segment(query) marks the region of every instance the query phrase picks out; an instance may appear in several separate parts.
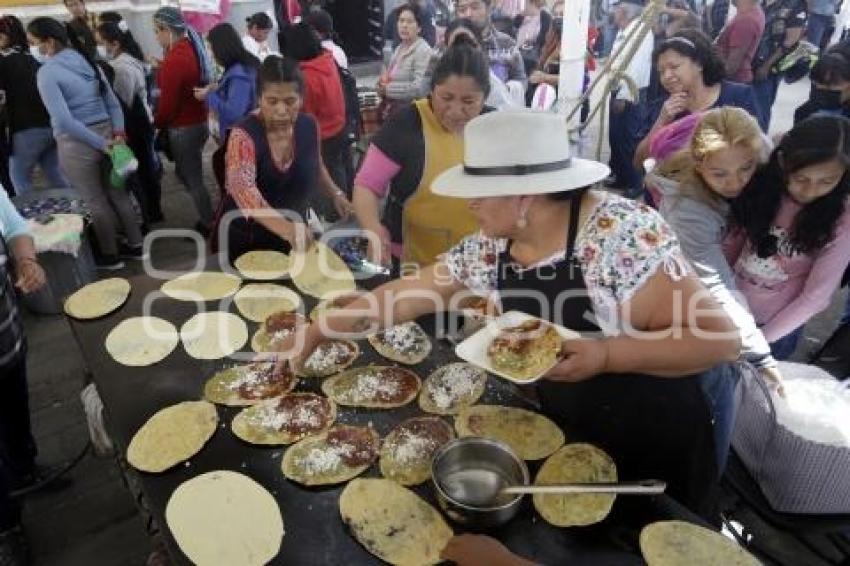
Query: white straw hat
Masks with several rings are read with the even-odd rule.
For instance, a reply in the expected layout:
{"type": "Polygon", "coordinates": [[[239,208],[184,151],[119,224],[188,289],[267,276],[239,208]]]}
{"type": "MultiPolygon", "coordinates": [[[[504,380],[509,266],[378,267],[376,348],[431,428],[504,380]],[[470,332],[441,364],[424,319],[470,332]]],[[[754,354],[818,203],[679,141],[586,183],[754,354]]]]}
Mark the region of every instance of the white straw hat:
{"type": "Polygon", "coordinates": [[[564,115],[526,110],[505,110],[485,114],[470,120],[464,131],[464,163],[446,170],[433,181],[432,190],[435,194],[452,197],[465,198],[543,194],[572,190],[592,185],[606,178],[610,172],[609,167],[599,162],[571,157],[566,120],[564,115]]]}

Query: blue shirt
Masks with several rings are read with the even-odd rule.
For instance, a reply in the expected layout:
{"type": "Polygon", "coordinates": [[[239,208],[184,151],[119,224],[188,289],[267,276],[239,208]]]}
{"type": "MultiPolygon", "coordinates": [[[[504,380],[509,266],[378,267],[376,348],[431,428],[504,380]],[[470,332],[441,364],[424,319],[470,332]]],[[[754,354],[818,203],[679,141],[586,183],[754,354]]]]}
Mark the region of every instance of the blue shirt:
{"type": "MultiPolygon", "coordinates": [[[[742,108],[757,119],[763,131],[767,132],[767,126],[752,87],[748,85],[729,81],[722,81],[719,97],[711,108],[717,108],[727,106],[742,108]]],[[[669,95],[665,95],[649,103],[649,107],[644,125],[639,139],[643,139],[649,132],[660,114],[663,105],[669,95]]],[[[684,113],[675,117],[674,120],[684,117],[688,113],[684,113]]]]}
{"type": "Polygon", "coordinates": [[[256,83],[256,69],[237,63],[230,66],[224,73],[218,87],[207,95],[206,102],[209,109],[217,114],[221,139],[224,139],[226,131],[247,116],[257,106],[256,83]]]}

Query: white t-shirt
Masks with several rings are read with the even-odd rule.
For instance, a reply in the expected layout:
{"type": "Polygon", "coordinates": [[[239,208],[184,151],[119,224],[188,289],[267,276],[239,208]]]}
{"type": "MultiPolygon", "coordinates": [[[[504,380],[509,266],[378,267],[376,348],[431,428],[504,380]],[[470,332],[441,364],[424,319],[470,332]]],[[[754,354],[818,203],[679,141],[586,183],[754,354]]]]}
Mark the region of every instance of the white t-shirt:
{"type": "Polygon", "coordinates": [[[243,47],[258,58],[261,62],[268,56],[273,54],[278,55],[278,54],[270,48],[267,41],[262,43],[257,42],[254,38],[247,34],[242,37],[243,47]]]}
{"type": "MultiPolygon", "coordinates": [[[[639,90],[649,86],[652,69],[652,54],[654,46],[654,36],[650,30],[645,36],[629,63],[625,72],[634,82],[639,90]]],[[[616,52],[620,45],[641,22],[639,17],[628,24],[626,28],[618,32],[613,43],[612,53],[616,52]]],[[[628,89],[623,83],[616,95],[615,99],[632,99],[628,89]]],[[[624,58],[625,51],[620,55],[620,59],[624,58]]],[[[617,66],[618,62],[613,63],[617,66]]]]}

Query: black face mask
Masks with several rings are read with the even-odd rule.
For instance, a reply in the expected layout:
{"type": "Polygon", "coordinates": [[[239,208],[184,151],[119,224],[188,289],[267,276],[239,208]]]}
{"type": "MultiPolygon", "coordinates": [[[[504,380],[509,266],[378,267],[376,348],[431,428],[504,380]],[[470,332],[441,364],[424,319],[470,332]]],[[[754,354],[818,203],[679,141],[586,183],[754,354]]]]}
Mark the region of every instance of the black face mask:
{"type": "Polygon", "coordinates": [[[810,95],[810,101],[819,108],[829,110],[840,109],[842,105],[841,102],[841,92],[839,91],[823,89],[819,89],[812,85],[810,95]]]}

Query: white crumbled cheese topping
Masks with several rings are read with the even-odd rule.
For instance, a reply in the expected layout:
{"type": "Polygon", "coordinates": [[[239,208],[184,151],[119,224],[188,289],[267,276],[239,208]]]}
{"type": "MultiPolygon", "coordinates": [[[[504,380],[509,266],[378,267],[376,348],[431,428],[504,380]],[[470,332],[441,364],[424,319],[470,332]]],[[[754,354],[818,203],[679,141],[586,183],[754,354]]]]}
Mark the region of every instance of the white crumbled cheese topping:
{"type": "Polygon", "coordinates": [[[475,368],[460,365],[452,367],[438,375],[438,379],[430,380],[428,390],[436,406],[441,409],[448,409],[472,394],[481,377],[480,373],[475,368]]]}
{"type": "Polygon", "coordinates": [[[391,449],[391,454],[398,464],[405,465],[413,463],[415,464],[425,460],[429,460],[432,452],[436,449],[437,445],[436,441],[432,438],[416,435],[409,431],[404,431],[397,439],[391,449]]]}
{"type": "Polygon", "coordinates": [[[238,369],[236,373],[237,378],[232,381],[225,383],[228,390],[237,390],[244,386],[250,389],[264,383],[263,376],[268,369],[268,364],[261,365],[253,364],[246,366],[234,366],[238,369]]]}
{"type": "Polygon", "coordinates": [[[408,322],[403,324],[395,326],[382,332],[379,336],[380,340],[395,350],[402,353],[407,353],[418,352],[423,348],[422,335],[416,323],[412,322],[408,322]]]}
{"type": "Polygon", "coordinates": [[[275,342],[279,342],[284,340],[294,332],[294,329],[286,328],[273,332],[270,336],[270,341],[275,342]]]}
{"type": "Polygon", "coordinates": [[[281,409],[278,403],[263,405],[254,416],[252,423],[268,429],[279,430],[286,425],[295,428],[307,428],[316,429],[322,425],[322,420],[320,414],[322,403],[320,399],[306,399],[293,406],[281,409]]]}
{"type": "Polygon", "coordinates": [[[379,370],[357,374],[353,387],[347,390],[344,396],[348,402],[360,402],[374,400],[380,396],[393,397],[399,393],[399,382],[393,379],[388,378],[384,372],[379,370]]]}
{"type": "Polygon", "coordinates": [[[350,456],[355,447],[347,443],[339,445],[324,445],[311,448],[305,455],[296,460],[296,465],[300,467],[306,475],[310,475],[327,473],[337,469],[343,465],[343,456],[350,456]]]}
{"type": "Polygon", "coordinates": [[[305,369],[311,372],[321,373],[326,372],[334,368],[347,361],[350,354],[350,349],[345,343],[333,341],[323,343],[316,348],[313,353],[309,356],[304,365],[305,369]]]}

